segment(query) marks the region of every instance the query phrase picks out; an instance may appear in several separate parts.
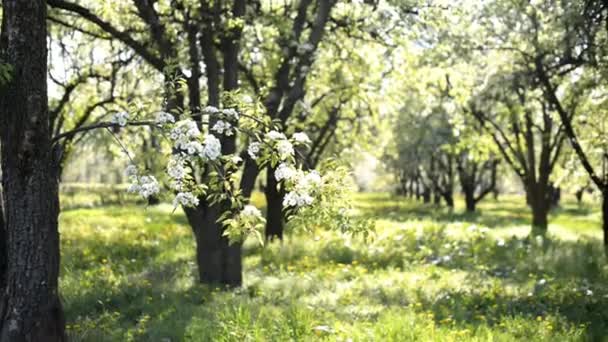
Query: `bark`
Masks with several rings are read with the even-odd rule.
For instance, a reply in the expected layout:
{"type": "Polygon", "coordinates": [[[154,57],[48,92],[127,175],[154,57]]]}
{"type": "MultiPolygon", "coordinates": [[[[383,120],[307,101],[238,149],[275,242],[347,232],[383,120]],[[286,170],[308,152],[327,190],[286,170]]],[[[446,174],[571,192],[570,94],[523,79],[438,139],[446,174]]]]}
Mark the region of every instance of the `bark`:
{"type": "Polygon", "coordinates": [[[548,200],[547,188],[542,185],[535,184],[527,187],[527,197],[529,200],[529,204],[532,211],[532,235],[545,235],[548,227],[548,214],[550,206],[550,202],[548,200]]]}
{"type": "Polygon", "coordinates": [[[284,227],[284,220],[282,208],[283,195],[281,190],[276,188],[278,184],[275,178],[274,171],[271,167],[268,167],[267,172],[267,184],[265,188],[265,193],[267,204],[266,226],[265,231],[266,239],[269,240],[277,239],[282,240],[284,227]]]}
{"type": "Polygon", "coordinates": [[[2,147],[2,185],[5,210],[7,241],[7,261],[6,284],[0,304],[0,341],[65,341],[65,324],[58,292],[59,258],[59,236],[57,224],[59,205],[56,161],[52,154],[47,96],[46,2],[41,0],[24,1],[3,0],[3,29],[0,50],[2,61],[13,67],[11,81],[0,90],[0,141],[2,147]]]}
{"type": "Polygon", "coordinates": [[[603,236],[604,248],[605,254],[608,255],[608,188],[605,188],[602,192],[602,221],[603,219],[602,225],[604,237],[603,236]]]}
{"type": "Polygon", "coordinates": [[[467,188],[463,188],[464,193],[465,197],[466,211],[471,213],[475,212],[476,208],[476,202],[473,189],[467,188]]]}
{"type": "Polygon", "coordinates": [[[8,257],[6,251],[6,242],[7,234],[6,236],[4,217],[3,202],[3,198],[2,191],[0,185],[0,295],[2,295],[5,283],[7,260],[8,257]]]}
{"type": "Polygon", "coordinates": [[[233,286],[239,286],[242,282],[241,245],[237,243],[230,246],[228,239],[222,236],[222,226],[215,221],[220,214],[220,206],[210,206],[206,203],[202,203],[196,208],[186,208],[185,211],[188,221],[193,230],[196,242],[196,256],[199,273],[199,282],[206,284],[233,286]]]}

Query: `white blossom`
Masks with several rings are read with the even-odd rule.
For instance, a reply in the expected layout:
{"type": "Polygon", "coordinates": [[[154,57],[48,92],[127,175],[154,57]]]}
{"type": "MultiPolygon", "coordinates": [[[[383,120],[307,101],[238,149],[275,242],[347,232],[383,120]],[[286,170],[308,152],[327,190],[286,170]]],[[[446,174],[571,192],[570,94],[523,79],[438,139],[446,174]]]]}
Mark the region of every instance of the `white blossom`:
{"type": "Polygon", "coordinates": [[[127,166],[125,170],[125,174],[129,177],[134,176],[136,176],[138,172],[138,170],[136,166],[132,164],[131,164],[127,166]]]}
{"type": "Polygon", "coordinates": [[[219,112],[219,109],[216,107],[212,106],[208,106],[203,109],[204,114],[205,113],[211,114],[215,114],[219,112]]]}
{"type": "Polygon", "coordinates": [[[185,132],[186,136],[191,138],[199,136],[201,133],[196,122],[192,120],[186,120],[184,124],[185,132]]]}
{"type": "Polygon", "coordinates": [[[140,186],[138,183],[133,183],[132,185],[131,183],[127,189],[127,192],[130,193],[137,193],[139,192],[141,187],[140,186]]]}
{"type": "Polygon", "coordinates": [[[117,124],[122,127],[126,126],[127,123],[130,117],[129,113],[125,112],[119,112],[114,114],[111,120],[112,123],[117,124]]]}
{"type": "Polygon", "coordinates": [[[183,179],[186,176],[187,172],[182,160],[175,160],[175,159],[170,161],[167,167],[167,172],[168,174],[172,179],[179,180],[183,179]]]}
{"type": "Polygon", "coordinates": [[[279,140],[277,144],[277,150],[279,155],[282,160],[284,160],[294,155],[294,149],[291,143],[287,140],[279,140]]]}
{"type": "Polygon", "coordinates": [[[186,150],[189,155],[199,155],[203,152],[204,148],[202,144],[198,141],[190,141],[183,146],[184,150],[186,150]]]}
{"type": "Polygon", "coordinates": [[[297,50],[298,54],[304,54],[304,53],[312,51],[314,48],[314,46],[308,42],[303,44],[298,45],[297,50]]]}
{"type": "Polygon", "coordinates": [[[300,207],[312,204],[314,200],[309,194],[305,193],[300,193],[295,191],[291,191],[285,195],[283,203],[283,207],[300,207]]]}
{"type": "Polygon", "coordinates": [[[160,191],[160,187],[158,182],[154,176],[142,176],[140,179],[140,187],[139,192],[142,197],[147,198],[158,193],[160,191]]]}
{"type": "Polygon", "coordinates": [[[155,122],[160,125],[166,124],[169,123],[173,123],[175,122],[175,118],[172,114],[162,111],[156,114],[155,122]]]}
{"type": "Polygon", "coordinates": [[[179,192],[176,196],[173,201],[173,205],[175,209],[176,208],[180,205],[187,207],[193,207],[198,205],[199,204],[199,200],[197,196],[190,192],[179,192]]]}
{"type": "Polygon", "coordinates": [[[292,137],[295,142],[302,144],[307,144],[311,143],[311,141],[307,134],[303,132],[296,132],[298,133],[294,133],[292,137]]]}
{"type": "Polygon", "coordinates": [[[237,121],[239,118],[239,114],[236,110],[232,108],[227,108],[229,109],[223,109],[222,112],[227,118],[232,120],[237,121]]]}
{"type": "Polygon", "coordinates": [[[322,183],[322,179],[320,175],[317,170],[312,170],[299,179],[296,187],[300,190],[310,192],[308,191],[314,190],[320,187],[322,183]]]}
{"type": "Polygon", "coordinates": [[[270,140],[274,141],[279,140],[285,140],[286,138],[286,136],[284,134],[274,130],[270,130],[266,135],[266,137],[270,140]]]}
{"type": "Polygon", "coordinates": [[[252,205],[245,205],[242,211],[241,210],[241,215],[245,217],[261,217],[262,215],[259,209],[252,205]]]}
{"type": "Polygon", "coordinates": [[[241,163],[242,162],[242,158],[240,156],[236,155],[235,155],[230,159],[232,159],[232,163],[237,164],[241,163]]]}
{"type": "Polygon", "coordinates": [[[208,134],[205,138],[203,150],[201,154],[202,157],[211,160],[216,160],[221,154],[221,144],[219,140],[213,134],[208,134]]]}
{"type": "Polygon", "coordinates": [[[258,142],[252,142],[249,146],[247,151],[249,156],[254,160],[257,159],[258,155],[258,154],[260,151],[261,144],[258,142]]]}
{"type": "Polygon", "coordinates": [[[294,178],[297,174],[297,171],[292,167],[285,163],[284,163],[279,164],[279,165],[275,171],[275,179],[280,182],[280,181],[285,180],[290,180],[294,178]]]}
{"type": "Polygon", "coordinates": [[[230,123],[225,121],[219,120],[214,125],[211,130],[216,132],[219,134],[226,134],[224,135],[229,136],[233,135],[232,126],[230,123]]]}

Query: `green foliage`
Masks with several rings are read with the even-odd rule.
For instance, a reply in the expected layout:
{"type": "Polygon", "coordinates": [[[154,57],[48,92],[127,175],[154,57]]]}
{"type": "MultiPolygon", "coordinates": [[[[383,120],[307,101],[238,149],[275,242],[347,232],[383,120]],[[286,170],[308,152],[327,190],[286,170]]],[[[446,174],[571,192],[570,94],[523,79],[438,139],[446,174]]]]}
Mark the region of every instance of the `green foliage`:
{"type": "Polygon", "coordinates": [[[171,214],[172,207],[167,205],[144,209],[133,205],[64,211],[61,217],[62,247],[62,268],[60,284],[67,316],[69,337],[75,341],[347,341],[463,341],[510,341],[514,340],[547,341],[571,341],[600,340],[608,327],[604,296],[608,294],[608,274],[599,239],[597,208],[589,206],[579,208],[567,201],[562,211],[555,213],[552,239],[541,242],[526,239],[520,197],[481,205],[482,214],[468,215],[446,211],[382,194],[358,195],[353,200],[359,216],[377,222],[377,233],[372,240],[317,228],[306,234],[291,233],[283,243],[271,243],[262,248],[252,239],[245,242],[245,282],[242,288],[228,291],[195,284],[191,232],[182,213],[171,214]]]}

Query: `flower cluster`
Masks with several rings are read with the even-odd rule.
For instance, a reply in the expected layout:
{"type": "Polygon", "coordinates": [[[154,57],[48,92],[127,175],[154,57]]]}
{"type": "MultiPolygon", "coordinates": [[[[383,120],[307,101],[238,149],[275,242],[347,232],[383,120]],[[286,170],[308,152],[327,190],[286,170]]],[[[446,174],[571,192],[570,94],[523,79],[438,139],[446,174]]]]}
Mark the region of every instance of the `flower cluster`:
{"type": "Polygon", "coordinates": [[[211,129],[211,130],[216,132],[219,134],[224,134],[227,136],[232,136],[234,133],[232,126],[229,122],[221,120],[218,120],[214,125],[211,129]]]}
{"type": "Polygon", "coordinates": [[[285,182],[289,191],[285,196],[283,203],[283,207],[295,207],[297,208],[313,204],[314,199],[313,195],[319,191],[323,182],[319,173],[314,170],[307,172],[300,170],[296,170],[295,168],[284,163],[281,163],[275,171],[275,178],[278,182],[285,182]]]}
{"type": "Polygon", "coordinates": [[[139,176],[138,172],[137,167],[133,165],[128,165],[125,171],[131,182],[128,192],[133,193],[137,193],[144,198],[148,198],[157,194],[160,192],[160,187],[158,182],[154,176],[139,176]]]}
{"type": "Polygon", "coordinates": [[[249,146],[247,152],[251,159],[256,160],[258,157],[258,153],[259,153],[261,148],[261,144],[258,142],[251,142],[249,146]]]}
{"type": "Polygon", "coordinates": [[[127,123],[130,117],[129,113],[125,112],[120,112],[116,113],[112,116],[111,123],[116,124],[117,124],[122,127],[126,126],[127,123]]]}
{"type": "Polygon", "coordinates": [[[221,154],[221,144],[218,138],[213,135],[209,134],[204,137],[203,143],[201,143],[201,133],[196,122],[192,120],[184,120],[177,123],[176,127],[172,128],[170,132],[170,137],[174,142],[174,147],[178,150],[191,156],[198,156],[211,161],[218,159],[221,154]]]}
{"type": "Polygon", "coordinates": [[[162,125],[175,122],[175,118],[172,114],[165,112],[161,111],[156,114],[155,121],[157,124],[162,125]]]}
{"type": "Polygon", "coordinates": [[[191,192],[179,192],[176,196],[173,201],[173,205],[175,209],[176,208],[181,205],[181,206],[188,207],[194,207],[198,205],[199,203],[199,199],[196,195],[191,192]]]}

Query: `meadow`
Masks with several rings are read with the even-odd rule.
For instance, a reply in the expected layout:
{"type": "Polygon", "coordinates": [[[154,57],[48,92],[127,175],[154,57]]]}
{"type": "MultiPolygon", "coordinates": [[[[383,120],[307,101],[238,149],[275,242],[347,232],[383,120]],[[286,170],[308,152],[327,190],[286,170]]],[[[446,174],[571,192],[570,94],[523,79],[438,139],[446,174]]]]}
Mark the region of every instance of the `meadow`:
{"type": "MultiPolygon", "coordinates": [[[[282,243],[274,242],[262,247],[252,239],[245,242],[244,286],[231,290],[197,285],[192,234],[181,211],[166,204],[150,207],[135,203],[84,206],[65,196],[60,221],[62,260],[60,286],[70,340],[76,341],[473,341],[602,341],[608,334],[608,269],[601,245],[600,215],[596,207],[589,203],[580,206],[567,200],[551,214],[548,238],[528,238],[529,213],[520,197],[514,196],[484,201],[475,215],[462,213],[463,204],[459,201],[455,211],[381,193],[357,195],[355,199],[357,215],[375,220],[375,231],[368,239],[339,234],[320,227],[311,234],[290,233],[282,243]]],[[[262,207],[262,197],[258,194],[254,199],[262,207]]]]}

